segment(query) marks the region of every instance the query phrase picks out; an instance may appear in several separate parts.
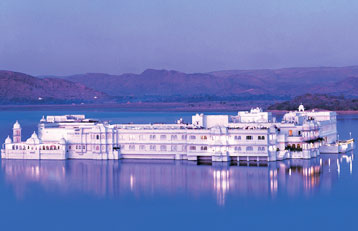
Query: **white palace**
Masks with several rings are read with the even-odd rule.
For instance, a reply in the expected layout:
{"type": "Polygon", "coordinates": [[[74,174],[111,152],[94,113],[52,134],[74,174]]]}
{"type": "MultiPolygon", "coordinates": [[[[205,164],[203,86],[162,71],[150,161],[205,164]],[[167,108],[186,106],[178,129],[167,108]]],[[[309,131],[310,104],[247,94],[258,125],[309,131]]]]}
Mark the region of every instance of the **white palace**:
{"type": "Polygon", "coordinates": [[[193,115],[191,124],[184,123],[180,118],[177,123],[171,124],[112,124],[91,119],[86,119],[84,115],[47,116],[42,118],[38,126],[38,133],[34,132],[26,141],[22,141],[20,124],[16,122],[13,127],[13,138],[7,137],[1,149],[1,157],[7,159],[112,159],[130,158],[147,159],[168,159],[202,161],[228,161],[261,162],[273,161],[294,158],[301,158],[306,159],[318,156],[322,153],[341,153],[354,149],[354,140],[340,141],[337,138],[336,113],[327,111],[323,112],[305,111],[303,105],[300,105],[299,110],[286,113],[281,122],[277,122],[270,112],[264,112],[259,108],[238,112],[236,116],[224,115],[209,115],[199,114],[193,115]]]}

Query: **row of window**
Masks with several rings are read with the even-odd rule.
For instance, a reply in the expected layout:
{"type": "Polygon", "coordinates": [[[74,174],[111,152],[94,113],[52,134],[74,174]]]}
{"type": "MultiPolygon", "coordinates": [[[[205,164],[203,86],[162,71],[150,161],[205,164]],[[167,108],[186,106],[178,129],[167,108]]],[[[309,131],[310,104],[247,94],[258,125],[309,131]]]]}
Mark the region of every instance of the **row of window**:
{"type": "MultiPolygon", "coordinates": [[[[253,136],[249,135],[247,137],[246,135],[246,140],[253,140],[253,136]]],[[[258,136],[258,140],[265,140],[265,136],[258,136]]],[[[241,136],[234,136],[234,139],[237,140],[241,140],[241,136]]]]}
{"type": "Polygon", "coordinates": [[[169,147],[166,145],[136,145],[132,144],[130,145],[122,145],[121,148],[123,150],[127,149],[130,150],[136,150],[136,146],[137,146],[138,150],[145,151],[145,150],[156,151],[158,150],[163,151],[180,151],[181,148],[182,150],[182,146],[180,145],[172,145],[169,147]],[[160,147],[157,147],[158,146],[160,147]]]}
{"type": "MultiPolygon", "coordinates": [[[[130,145],[123,145],[120,147],[124,150],[126,149],[134,151],[136,149],[144,151],[146,150],[155,151],[177,151],[183,147],[180,145],[170,145],[172,146],[164,145],[136,145],[132,144],[130,145]]],[[[199,150],[202,151],[206,151],[208,150],[208,146],[196,146],[192,145],[187,148],[191,151],[195,151],[199,150]]],[[[254,151],[254,147],[252,146],[243,147],[239,146],[235,146],[234,149],[236,151],[240,151],[244,150],[249,151],[254,151]]],[[[259,146],[258,148],[257,146],[257,151],[266,151],[266,147],[264,146],[259,146]]]]}
{"type": "MultiPolygon", "coordinates": [[[[45,146],[41,146],[40,145],[39,150],[59,150],[60,148],[60,146],[53,145],[47,146],[43,145],[45,146]]],[[[24,150],[28,149],[29,151],[30,147],[30,146],[18,145],[12,145],[12,150],[24,150]]],[[[37,147],[34,148],[32,145],[31,148],[31,150],[37,150],[37,147]]]]}

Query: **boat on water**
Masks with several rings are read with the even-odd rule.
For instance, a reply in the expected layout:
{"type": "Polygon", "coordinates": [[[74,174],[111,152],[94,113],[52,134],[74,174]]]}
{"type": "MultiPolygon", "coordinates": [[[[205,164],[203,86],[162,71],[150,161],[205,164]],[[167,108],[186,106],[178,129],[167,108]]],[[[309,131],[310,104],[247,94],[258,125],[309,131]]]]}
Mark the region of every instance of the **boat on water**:
{"type": "Polygon", "coordinates": [[[218,162],[234,161],[245,162],[264,162],[288,159],[309,159],[324,153],[343,153],[354,149],[354,140],[338,141],[336,112],[328,111],[305,111],[304,105],[300,105],[298,110],[289,112],[284,115],[282,121],[277,121],[271,112],[265,112],[259,108],[254,108],[249,111],[241,111],[234,115],[211,115],[197,114],[193,115],[191,123],[186,123],[181,119],[171,124],[112,124],[94,119],[89,119],[82,115],[47,116],[42,118],[38,126],[38,133],[34,132],[26,141],[22,141],[21,126],[17,120],[13,127],[13,134],[12,139],[8,135],[1,149],[1,157],[5,159],[114,159],[167,159],[218,162]]]}

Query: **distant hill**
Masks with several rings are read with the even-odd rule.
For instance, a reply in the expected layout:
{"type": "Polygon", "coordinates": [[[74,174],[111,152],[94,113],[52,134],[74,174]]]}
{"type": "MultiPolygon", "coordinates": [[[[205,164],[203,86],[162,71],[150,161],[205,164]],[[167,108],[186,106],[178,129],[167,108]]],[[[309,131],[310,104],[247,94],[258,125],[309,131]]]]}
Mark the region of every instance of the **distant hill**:
{"type": "Polygon", "coordinates": [[[348,97],[354,97],[358,96],[358,66],[352,66],[348,67],[323,67],[301,68],[268,69],[260,70],[240,70],[218,71],[207,73],[193,73],[189,74],[171,70],[159,70],[149,69],[139,74],[131,74],[113,75],[97,73],[91,73],[60,77],[68,80],[83,84],[96,90],[101,91],[113,96],[133,96],[137,97],[146,96],[157,96],[169,98],[172,96],[177,98],[199,96],[206,100],[211,97],[224,98],[232,97],[233,100],[244,99],[289,99],[293,97],[307,93],[312,93],[338,95],[343,94],[348,97]]]}
{"type": "Polygon", "coordinates": [[[91,89],[80,83],[75,83],[67,80],[54,78],[38,78],[21,73],[9,71],[0,71],[0,104],[10,104],[57,103],[90,102],[97,102],[106,101],[112,99],[107,94],[91,89]]]}
{"type": "Polygon", "coordinates": [[[347,99],[342,96],[334,96],[314,94],[306,94],[304,95],[295,97],[294,99],[280,103],[273,104],[273,105],[268,107],[269,110],[297,110],[298,106],[302,103],[306,109],[320,109],[336,111],[353,111],[358,110],[358,99],[347,99]]]}
{"type": "Polygon", "coordinates": [[[211,101],[224,102],[246,101],[250,104],[257,101],[276,102],[287,100],[309,93],[334,96],[342,95],[348,99],[358,97],[358,65],[348,67],[326,67],[294,68],[251,70],[236,70],[218,71],[207,73],[187,73],[171,70],[161,70],[149,69],[139,74],[130,73],[118,75],[95,73],[80,74],[68,76],[54,77],[48,76],[39,78],[20,73],[8,71],[0,71],[0,104],[50,103],[95,102],[101,102],[114,101],[123,103],[132,102],[207,102],[211,101]]]}

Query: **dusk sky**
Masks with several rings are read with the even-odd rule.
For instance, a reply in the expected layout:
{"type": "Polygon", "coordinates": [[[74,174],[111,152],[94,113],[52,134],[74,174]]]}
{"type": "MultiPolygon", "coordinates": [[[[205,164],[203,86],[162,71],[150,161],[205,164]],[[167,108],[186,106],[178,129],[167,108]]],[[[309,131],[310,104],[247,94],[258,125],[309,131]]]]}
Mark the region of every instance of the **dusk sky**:
{"type": "Polygon", "coordinates": [[[342,66],[358,64],[358,0],[191,0],[63,0],[59,1],[39,0],[0,0],[0,69],[17,71],[35,75],[64,75],[91,72],[101,72],[115,74],[130,72],[139,73],[148,68],[177,70],[185,72],[207,72],[216,70],[235,69],[270,68],[309,66],[342,66]]]}

